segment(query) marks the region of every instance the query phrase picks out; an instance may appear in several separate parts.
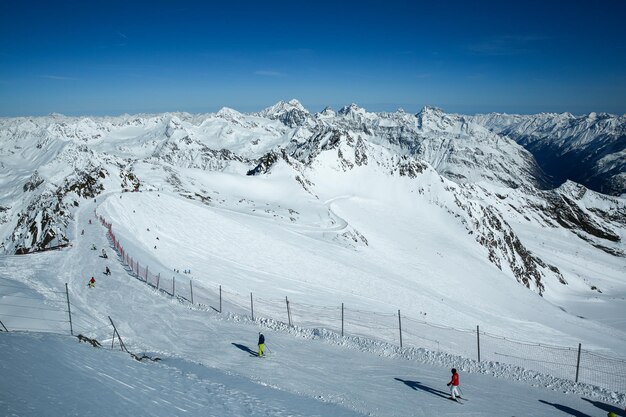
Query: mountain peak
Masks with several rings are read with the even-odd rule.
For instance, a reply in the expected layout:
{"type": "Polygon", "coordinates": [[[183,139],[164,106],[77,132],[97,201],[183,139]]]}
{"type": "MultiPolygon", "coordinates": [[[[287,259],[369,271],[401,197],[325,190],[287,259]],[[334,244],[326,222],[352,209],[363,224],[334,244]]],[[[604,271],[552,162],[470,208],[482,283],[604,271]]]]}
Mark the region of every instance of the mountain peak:
{"type": "Polygon", "coordinates": [[[352,104],[345,106],[340,109],[338,113],[341,115],[345,115],[358,113],[362,114],[365,113],[365,110],[354,103],[350,103],[352,104]]]}
{"type": "Polygon", "coordinates": [[[318,116],[327,117],[332,117],[336,116],[336,114],[334,110],[329,106],[326,106],[321,112],[317,113],[318,116]]]}
{"type": "Polygon", "coordinates": [[[216,114],[217,117],[228,118],[236,117],[237,116],[241,116],[241,113],[236,110],[233,109],[228,107],[222,107],[216,114]]]}
{"type": "Polygon", "coordinates": [[[416,115],[418,126],[419,128],[427,130],[447,130],[454,124],[449,115],[446,114],[441,108],[430,106],[424,106],[420,112],[416,115]]]}
{"type": "Polygon", "coordinates": [[[290,127],[302,126],[310,115],[307,109],[303,107],[301,103],[296,99],[292,99],[287,102],[281,100],[276,104],[261,111],[258,115],[274,120],[278,120],[290,127]]]}
{"type": "Polygon", "coordinates": [[[295,98],[288,101],[287,104],[293,107],[297,107],[304,110],[304,108],[300,102],[295,98]]]}
{"type": "Polygon", "coordinates": [[[293,110],[303,111],[309,113],[300,102],[296,99],[292,99],[286,102],[282,100],[271,106],[264,109],[261,113],[274,114],[281,112],[293,110]]]}
{"type": "Polygon", "coordinates": [[[418,117],[421,115],[437,115],[439,116],[445,114],[444,110],[438,107],[432,106],[428,106],[428,105],[423,107],[417,115],[418,117]]]}

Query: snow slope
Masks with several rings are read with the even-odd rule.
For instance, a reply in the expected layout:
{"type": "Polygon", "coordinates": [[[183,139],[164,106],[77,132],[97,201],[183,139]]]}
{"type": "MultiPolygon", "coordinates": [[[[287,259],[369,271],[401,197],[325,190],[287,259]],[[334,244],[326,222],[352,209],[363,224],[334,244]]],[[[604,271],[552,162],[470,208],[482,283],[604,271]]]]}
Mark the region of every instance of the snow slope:
{"type": "MultiPolygon", "coordinates": [[[[30,314],[8,304],[19,305],[18,295],[38,297],[54,309],[58,289],[68,282],[74,320],[74,332],[97,338],[106,348],[111,342],[111,329],[107,318],[111,316],[131,351],[161,357],[161,362],[136,361],[124,353],[94,348],[66,335],[21,333],[0,333],[2,379],[0,383],[0,407],[6,415],[32,416],[107,415],[172,415],[251,416],[262,415],[343,416],[356,415],[389,416],[407,415],[433,416],[551,415],[557,410],[575,415],[597,415],[608,410],[617,410],[617,404],[625,401],[624,394],[612,398],[608,392],[556,379],[539,379],[512,373],[493,364],[485,376],[474,364],[443,355],[431,355],[429,365],[417,353],[403,352],[384,343],[298,331],[274,322],[252,321],[243,316],[217,313],[211,309],[192,308],[152,289],[129,275],[118,261],[101,259],[90,248],[91,244],[108,248],[104,227],[96,224],[87,225],[91,206],[78,215],[86,230],[72,248],[21,257],[3,257],[0,275],[2,286],[2,314],[30,314]],[[462,405],[446,400],[450,361],[461,371],[463,395],[468,398],[462,405]],[[251,357],[259,330],[265,333],[270,351],[266,359],[251,357]],[[86,277],[94,274],[99,278],[95,289],[86,288],[86,277]],[[105,264],[114,271],[109,278],[99,274],[105,264]]],[[[67,333],[67,324],[38,321],[54,331],[67,333]]],[[[18,323],[3,315],[3,321],[9,328],[18,323]]]]}
{"type": "MultiPolygon", "coordinates": [[[[570,182],[555,190],[540,190],[541,175],[531,156],[513,141],[488,131],[465,117],[425,108],[419,115],[370,113],[354,105],[313,115],[293,100],[248,116],[227,108],[213,115],[165,114],[92,119],[59,117],[2,119],[0,226],[5,251],[10,253],[66,245],[61,251],[1,257],[0,318],[10,329],[66,331],[63,286],[67,281],[75,315],[75,330],[111,344],[110,314],[128,345],[133,349],[188,361],[173,368],[210,367],[295,394],[343,406],[347,411],[375,415],[405,415],[423,404],[422,415],[439,415],[441,401],[437,394],[452,365],[460,368],[485,395],[485,401],[467,401],[468,415],[516,414],[522,407],[520,401],[491,408],[489,401],[521,391],[532,412],[541,415],[555,408],[538,399],[592,413],[594,405],[544,389],[548,388],[611,404],[623,402],[622,362],[603,357],[623,357],[626,345],[626,283],[623,278],[626,270],[626,204],[623,199],[600,195],[570,182]],[[162,278],[163,288],[175,277],[177,294],[188,294],[192,280],[196,306],[171,298],[132,278],[113,254],[93,211],[113,224],[112,230],[128,254],[162,278]],[[265,331],[274,355],[256,368],[247,368],[259,327],[265,331]],[[582,381],[589,382],[592,370],[601,389],[558,378],[572,378],[578,342],[585,348],[582,381]],[[476,363],[475,325],[484,333],[482,363],[476,363]],[[404,349],[398,348],[398,310],[402,312],[404,349]],[[217,314],[219,285],[223,289],[225,314],[217,314]],[[98,278],[97,289],[89,291],[84,284],[92,274],[98,278]],[[343,303],[346,315],[346,337],[339,336],[343,303]],[[286,296],[296,328],[287,328],[286,296]],[[250,294],[254,296],[256,323],[249,319],[250,294]],[[425,379],[410,377],[418,364],[425,379]],[[109,260],[98,258],[100,248],[108,248],[109,260]],[[106,264],[114,271],[110,278],[101,274],[106,264]],[[392,397],[400,385],[408,397],[392,397]],[[345,376],[329,378],[339,368],[345,376]]],[[[318,413],[290,406],[271,413],[318,413]]],[[[226,413],[247,415],[226,401],[226,413]]],[[[66,350],[63,340],[50,336],[60,352],[66,350]]],[[[25,351],[28,341],[13,339],[25,351]]]]}

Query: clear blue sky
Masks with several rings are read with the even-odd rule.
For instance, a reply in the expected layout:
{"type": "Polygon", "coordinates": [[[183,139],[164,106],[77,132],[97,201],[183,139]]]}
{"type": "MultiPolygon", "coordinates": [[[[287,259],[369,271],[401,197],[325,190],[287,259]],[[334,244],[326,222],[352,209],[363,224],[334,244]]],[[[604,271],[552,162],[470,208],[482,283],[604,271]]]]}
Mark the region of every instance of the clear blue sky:
{"type": "Polygon", "coordinates": [[[424,104],[438,106],[449,112],[477,113],[491,111],[529,113],[552,111],[626,113],[626,1],[435,1],[253,1],[111,1],[34,1],[5,1],[0,9],[0,116],[48,114],[53,111],[68,114],[110,114],[173,111],[208,112],[227,106],[242,111],[257,111],[280,100],[298,99],[313,112],[330,105],[336,108],[354,102],[372,111],[403,109],[416,113],[424,104]]]}

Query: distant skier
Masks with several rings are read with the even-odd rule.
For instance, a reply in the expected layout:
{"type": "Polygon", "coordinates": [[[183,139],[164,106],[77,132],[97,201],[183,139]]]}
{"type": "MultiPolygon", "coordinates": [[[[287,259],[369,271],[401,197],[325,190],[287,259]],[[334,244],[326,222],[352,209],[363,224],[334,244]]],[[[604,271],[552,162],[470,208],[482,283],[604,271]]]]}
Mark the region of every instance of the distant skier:
{"type": "Polygon", "coordinates": [[[93,244],[92,243],[91,250],[97,250],[96,246],[97,245],[93,244]]]}
{"type": "Polygon", "coordinates": [[[461,398],[459,392],[458,393],[459,379],[459,374],[458,374],[456,369],[452,368],[451,370],[452,374],[451,381],[446,385],[450,387],[451,397],[449,398],[456,401],[457,397],[461,398]]]}
{"type": "Polygon", "coordinates": [[[102,255],[100,255],[104,258],[107,258],[107,255],[104,249],[102,249],[102,255]]]}
{"type": "Polygon", "coordinates": [[[92,224],[92,222],[90,218],[88,222],[90,224],[92,224]]]}
{"type": "Polygon", "coordinates": [[[264,355],[265,340],[264,335],[260,332],[259,331],[258,348],[258,357],[263,357],[264,355]]]}
{"type": "Polygon", "coordinates": [[[94,288],[95,286],[96,281],[94,277],[91,277],[91,278],[88,283],[88,287],[90,288],[94,288]]]}
{"type": "Polygon", "coordinates": [[[111,272],[108,266],[105,269],[105,270],[104,274],[107,275],[111,275],[111,272]]]}
{"type": "Polygon", "coordinates": [[[84,229],[82,229],[81,234],[82,235],[84,235],[84,229]]]}

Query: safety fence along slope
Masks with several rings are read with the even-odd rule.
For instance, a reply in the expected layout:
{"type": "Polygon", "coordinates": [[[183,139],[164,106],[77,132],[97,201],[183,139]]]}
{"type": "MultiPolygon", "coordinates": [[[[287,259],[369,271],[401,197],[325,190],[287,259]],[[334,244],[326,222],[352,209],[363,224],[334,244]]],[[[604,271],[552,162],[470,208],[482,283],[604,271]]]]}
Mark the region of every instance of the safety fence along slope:
{"type": "Polygon", "coordinates": [[[110,342],[110,348],[114,349],[117,341],[120,348],[139,360],[144,359],[128,351],[115,327],[111,318],[107,316],[108,322],[103,322],[101,318],[95,318],[94,315],[71,303],[68,284],[66,283],[64,288],[56,290],[52,289],[32,288],[16,280],[11,280],[0,277],[0,332],[26,332],[49,333],[61,335],[75,336],[82,342],[90,343],[95,347],[107,347],[110,342]],[[101,336],[105,330],[113,327],[114,331],[110,339],[106,338],[101,339],[102,345],[96,338],[97,334],[101,336]]]}
{"type": "Polygon", "coordinates": [[[461,329],[422,320],[401,314],[400,310],[384,312],[378,312],[354,309],[342,304],[338,306],[319,306],[307,304],[285,297],[270,299],[255,297],[252,293],[241,294],[217,285],[213,288],[208,288],[176,272],[167,274],[145,265],[125,251],[113,231],[112,224],[98,216],[102,224],[106,227],[113,246],[123,262],[137,279],[169,295],[198,306],[209,308],[219,313],[226,312],[249,316],[252,320],[269,319],[304,329],[325,330],[341,336],[355,336],[396,345],[402,348],[422,348],[432,352],[440,352],[475,360],[501,363],[564,379],[591,384],[614,391],[626,393],[626,360],[583,349],[581,345],[571,346],[550,345],[513,339],[489,333],[479,328],[461,329]]]}
{"type": "Polygon", "coordinates": [[[53,290],[49,289],[40,289],[36,290],[16,281],[0,278],[0,331],[11,331],[16,330],[57,333],[71,332],[71,317],[69,313],[69,306],[66,289],[53,290]]]}

